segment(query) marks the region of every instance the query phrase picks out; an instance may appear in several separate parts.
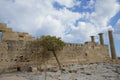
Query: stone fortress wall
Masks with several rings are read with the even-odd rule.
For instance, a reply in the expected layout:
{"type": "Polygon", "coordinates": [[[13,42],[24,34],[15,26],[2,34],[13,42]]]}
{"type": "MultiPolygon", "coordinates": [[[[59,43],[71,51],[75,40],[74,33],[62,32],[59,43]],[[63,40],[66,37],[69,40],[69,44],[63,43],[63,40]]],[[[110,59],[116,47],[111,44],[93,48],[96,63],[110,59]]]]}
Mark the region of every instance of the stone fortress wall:
{"type": "Polygon", "coordinates": [[[30,35],[27,33],[22,32],[24,33],[17,32],[13,32],[12,29],[13,28],[8,28],[6,24],[4,23],[0,23],[0,32],[2,32],[2,41],[9,40],[18,40],[31,41],[35,39],[36,38],[34,38],[30,35]]]}
{"type": "MultiPolygon", "coordinates": [[[[11,28],[7,28],[6,25],[6,24],[1,23],[0,26],[0,32],[2,32],[2,39],[0,43],[0,73],[3,72],[10,72],[15,71],[20,69],[24,69],[23,70],[27,67],[39,66],[40,68],[42,67],[41,62],[42,58],[41,55],[36,54],[35,48],[32,46],[31,45],[32,41],[36,40],[28,34],[27,33],[23,33],[13,32],[11,28]]],[[[102,62],[109,61],[110,59],[108,46],[106,45],[104,45],[103,37],[100,33],[100,44],[94,41],[94,36],[91,36],[91,41],[86,43],[82,44],[66,43],[66,46],[62,49],[64,50],[59,51],[57,55],[60,62],[63,66],[77,64],[84,64],[89,63],[102,62]]],[[[57,63],[54,57],[51,57],[47,62],[48,65],[51,66],[57,66],[57,63]]],[[[39,54],[42,51],[40,47],[39,49],[39,54]]],[[[49,53],[51,53],[50,51],[49,53]]]]}

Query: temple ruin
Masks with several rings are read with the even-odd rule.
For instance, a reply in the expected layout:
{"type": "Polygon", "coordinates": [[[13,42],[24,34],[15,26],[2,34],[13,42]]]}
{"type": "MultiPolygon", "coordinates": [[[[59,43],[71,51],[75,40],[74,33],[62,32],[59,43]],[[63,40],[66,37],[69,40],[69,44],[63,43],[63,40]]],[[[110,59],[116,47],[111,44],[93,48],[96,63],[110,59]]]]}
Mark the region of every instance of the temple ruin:
{"type": "MultiPolygon", "coordinates": [[[[6,24],[2,23],[0,23],[0,32],[2,32],[2,35],[0,43],[0,73],[5,72],[10,72],[22,70],[26,70],[35,67],[38,69],[44,68],[41,62],[42,58],[39,54],[42,50],[40,46],[39,48],[39,52],[36,52],[35,50],[36,48],[30,44],[36,39],[27,33],[13,32],[11,28],[8,28],[6,24]]],[[[64,50],[59,51],[57,55],[59,60],[63,67],[64,66],[78,64],[83,64],[99,62],[103,62],[110,61],[111,59],[109,55],[109,50],[108,45],[104,44],[103,34],[101,33],[99,34],[100,40],[100,44],[94,40],[94,36],[91,36],[91,41],[87,42],[83,43],[85,44],[66,43],[66,46],[62,49],[64,50]]],[[[113,37],[112,38],[112,33],[110,30],[109,34],[111,49],[112,59],[116,59],[116,55],[115,51],[113,37]]],[[[55,59],[51,54],[52,57],[47,61],[48,67],[53,67],[57,66],[57,63],[55,59]]],[[[52,52],[47,52],[50,53],[52,52]]]]}

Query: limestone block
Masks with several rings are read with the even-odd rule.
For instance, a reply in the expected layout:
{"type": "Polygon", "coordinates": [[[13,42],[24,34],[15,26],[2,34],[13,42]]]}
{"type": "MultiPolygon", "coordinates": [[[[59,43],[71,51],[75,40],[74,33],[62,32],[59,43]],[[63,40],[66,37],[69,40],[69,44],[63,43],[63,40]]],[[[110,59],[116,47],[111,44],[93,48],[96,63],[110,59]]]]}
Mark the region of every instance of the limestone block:
{"type": "Polygon", "coordinates": [[[37,67],[33,67],[32,65],[31,70],[32,68],[32,72],[37,72],[37,70],[38,72],[37,67]]]}

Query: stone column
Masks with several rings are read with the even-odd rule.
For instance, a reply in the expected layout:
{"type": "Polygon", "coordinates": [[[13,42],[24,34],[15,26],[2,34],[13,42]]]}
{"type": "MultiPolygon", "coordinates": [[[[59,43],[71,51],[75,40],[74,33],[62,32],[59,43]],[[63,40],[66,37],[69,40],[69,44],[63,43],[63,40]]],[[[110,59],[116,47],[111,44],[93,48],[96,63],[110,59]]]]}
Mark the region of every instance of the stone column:
{"type": "Polygon", "coordinates": [[[90,36],[91,38],[91,42],[95,42],[94,36],[90,36]]]}
{"type": "Polygon", "coordinates": [[[111,29],[109,32],[108,30],[109,40],[111,52],[111,55],[112,59],[116,59],[116,53],[114,43],[113,35],[111,29]]]}
{"type": "Polygon", "coordinates": [[[99,33],[100,43],[102,45],[104,45],[103,33],[99,33]]]}

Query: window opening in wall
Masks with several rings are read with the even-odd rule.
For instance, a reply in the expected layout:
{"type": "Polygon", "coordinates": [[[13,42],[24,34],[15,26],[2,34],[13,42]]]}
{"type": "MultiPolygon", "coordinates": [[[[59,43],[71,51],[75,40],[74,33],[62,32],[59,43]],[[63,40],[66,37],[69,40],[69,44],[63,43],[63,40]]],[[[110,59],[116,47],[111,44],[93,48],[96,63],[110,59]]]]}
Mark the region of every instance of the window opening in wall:
{"type": "Polygon", "coordinates": [[[2,32],[0,32],[0,42],[2,39],[2,32]]]}

